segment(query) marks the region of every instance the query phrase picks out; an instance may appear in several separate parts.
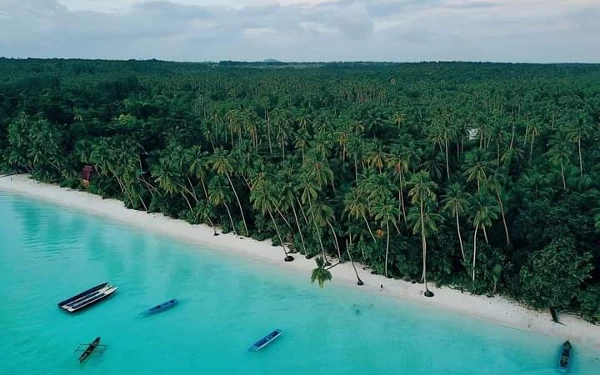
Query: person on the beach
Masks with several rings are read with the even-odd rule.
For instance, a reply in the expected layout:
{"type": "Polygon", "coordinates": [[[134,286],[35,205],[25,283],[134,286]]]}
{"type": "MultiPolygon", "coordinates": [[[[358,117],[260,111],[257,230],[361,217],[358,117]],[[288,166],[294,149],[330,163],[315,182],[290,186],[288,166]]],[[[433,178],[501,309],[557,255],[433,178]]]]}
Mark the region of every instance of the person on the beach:
{"type": "Polygon", "coordinates": [[[380,291],[384,291],[383,290],[384,287],[382,283],[380,286],[380,291]]]}

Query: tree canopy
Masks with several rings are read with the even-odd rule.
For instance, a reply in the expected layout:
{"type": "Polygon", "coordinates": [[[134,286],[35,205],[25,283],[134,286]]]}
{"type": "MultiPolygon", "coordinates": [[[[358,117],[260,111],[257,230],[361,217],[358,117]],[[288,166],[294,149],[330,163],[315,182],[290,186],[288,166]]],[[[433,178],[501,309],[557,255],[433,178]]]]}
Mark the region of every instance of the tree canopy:
{"type": "Polygon", "coordinates": [[[540,308],[551,306],[574,311],[595,322],[600,314],[600,65],[559,64],[555,65],[467,63],[372,64],[368,63],[325,64],[173,63],[154,61],[18,60],[0,59],[0,167],[3,172],[26,172],[38,179],[122,200],[127,207],[211,225],[216,230],[262,239],[269,238],[283,248],[282,257],[293,260],[289,253],[323,257],[323,270],[330,261],[357,261],[388,277],[452,285],[477,293],[500,293],[540,308]],[[89,184],[80,178],[80,171],[88,164],[95,172],[89,184]]]}

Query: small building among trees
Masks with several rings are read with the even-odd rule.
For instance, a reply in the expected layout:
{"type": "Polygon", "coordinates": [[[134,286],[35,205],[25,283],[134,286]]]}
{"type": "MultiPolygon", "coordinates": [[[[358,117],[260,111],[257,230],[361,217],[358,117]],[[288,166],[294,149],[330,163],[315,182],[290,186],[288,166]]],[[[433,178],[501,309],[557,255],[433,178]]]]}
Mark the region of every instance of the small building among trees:
{"type": "Polygon", "coordinates": [[[89,184],[93,177],[97,174],[95,171],[93,166],[89,165],[85,165],[80,173],[80,180],[85,187],[88,188],[89,184]]]}

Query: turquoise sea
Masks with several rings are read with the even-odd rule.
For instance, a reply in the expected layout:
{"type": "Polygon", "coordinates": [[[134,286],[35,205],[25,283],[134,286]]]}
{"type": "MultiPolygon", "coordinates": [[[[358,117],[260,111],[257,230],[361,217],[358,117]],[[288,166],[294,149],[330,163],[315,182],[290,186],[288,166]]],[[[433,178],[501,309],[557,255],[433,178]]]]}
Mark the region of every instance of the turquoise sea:
{"type": "MultiPolygon", "coordinates": [[[[273,266],[194,246],[76,211],[0,192],[0,374],[46,375],[87,374],[117,375],[122,374],[221,374],[226,375],[293,374],[405,374],[417,375],[482,374],[556,374],[556,360],[561,339],[536,335],[425,307],[361,292],[354,288],[328,285],[323,290],[309,283],[309,274],[287,272],[273,266]],[[57,308],[56,302],[105,281],[116,284],[120,289],[113,297],[77,315],[71,316],[57,308]],[[81,365],[73,351],[79,344],[91,341],[98,335],[108,347],[102,356],[93,356],[81,365]],[[247,353],[248,346],[276,327],[286,331],[281,338],[261,352],[247,353]],[[144,319],[137,316],[140,311],[171,298],[182,300],[176,308],[144,319]]],[[[600,375],[600,352],[576,346],[572,374],[600,375]]]]}

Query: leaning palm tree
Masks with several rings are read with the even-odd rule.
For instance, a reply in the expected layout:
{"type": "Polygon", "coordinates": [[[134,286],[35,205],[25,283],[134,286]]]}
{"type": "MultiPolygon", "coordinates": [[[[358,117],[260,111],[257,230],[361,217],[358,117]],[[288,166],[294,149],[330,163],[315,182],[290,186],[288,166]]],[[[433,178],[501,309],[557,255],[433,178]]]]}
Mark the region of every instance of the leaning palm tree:
{"type": "Polygon", "coordinates": [[[214,206],[219,206],[223,205],[225,208],[229,217],[232,229],[232,230],[236,236],[237,233],[231,212],[228,203],[231,203],[231,198],[228,194],[228,190],[222,176],[215,176],[210,180],[208,188],[209,196],[209,203],[214,206]]]}
{"type": "Polygon", "coordinates": [[[316,260],[317,268],[313,269],[311,276],[311,283],[317,281],[320,287],[323,288],[325,282],[331,280],[332,278],[331,272],[325,268],[325,262],[322,257],[318,257],[314,260],[316,260]]]}
{"type": "Polygon", "coordinates": [[[388,262],[389,254],[390,232],[390,223],[396,225],[398,208],[396,206],[394,200],[390,197],[385,197],[376,201],[374,204],[373,210],[375,214],[375,219],[379,221],[382,226],[385,226],[386,236],[386,251],[385,256],[384,275],[388,278],[388,262]]]}
{"type": "MultiPolygon", "coordinates": [[[[300,197],[300,201],[305,205],[308,201],[309,207],[308,212],[311,213],[312,223],[316,231],[316,234],[323,254],[325,254],[324,246],[322,240],[317,221],[314,215],[315,211],[313,208],[313,201],[317,198],[320,191],[319,187],[306,173],[302,173],[299,178],[297,183],[297,187],[301,193],[300,197]]],[[[326,257],[324,262],[328,263],[326,257]]]]}
{"type": "Polygon", "coordinates": [[[473,239],[472,279],[474,282],[475,278],[475,268],[477,253],[477,235],[480,227],[483,231],[486,243],[489,243],[486,228],[491,227],[492,221],[497,219],[500,213],[500,211],[494,199],[485,191],[481,191],[473,198],[471,220],[475,229],[473,239]]]}
{"type": "Polygon", "coordinates": [[[428,290],[426,275],[427,244],[426,239],[428,234],[437,231],[434,220],[430,215],[431,213],[429,210],[431,204],[435,201],[437,197],[434,190],[437,186],[430,178],[429,173],[425,171],[421,171],[414,174],[408,182],[410,188],[408,195],[411,200],[412,204],[416,205],[419,209],[419,220],[415,222],[413,219],[413,233],[421,233],[423,257],[423,266],[422,279],[425,285],[425,297],[432,297],[433,293],[428,290]],[[427,217],[432,220],[426,220],[427,217]]]}
{"type": "Polygon", "coordinates": [[[267,213],[271,219],[284,252],[285,256],[284,261],[289,262],[294,260],[294,258],[286,252],[285,246],[278,227],[273,215],[272,212],[277,206],[277,199],[273,189],[273,185],[269,185],[264,179],[264,181],[254,184],[250,195],[250,199],[255,209],[259,210],[263,215],[267,213]]]}
{"type": "Polygon", "coordinates": [[[370,234],[374,242],[377,243],[376,238],[370,226],[367,218],[367,214],[369,210],[367,199],[368,191],[357,187],[351,189],[349,193],[348,192],[344,198],[344,213],[349,217],[357,219],[363,219],[370,234]]]}
{"type": "Polygon", "coordinates": [[[446,189],[446,194],[443,198],[442,203],[443,204],[442,211],[448,212],[450,214],[456,219],[456,227],[463,261],[466,267],[466,258],[464,250],[464,245],[460,228],[460,216],[464,214],[468,210],[469,204],[470,194],[464,191],[464,187],[459,183],[453,183],[446,189]]]}
{"type": "Polygon", "coordinates": [[[220,176],[224,176],[227,178],[239,207],[245,231],[245,235],[248,236],[249,234],[248,228],[246,222],[244,213],[238,194],[234,186],[231,176],[234,171],[234,168],[226,151],[224,151],[221,149],[216,149],[212,159],[213,166],[213,170],[220,176]]]}
{"type": "Polygon", "coordinates": [[[571,150],[570,145],[567,139],[562,134],[558,133],[549,141],[550,148],[546,154],[550,162],[553,166],[560,167],[560,172],[562,180],[563,189],[567,189],[565,173],[565,166],[569,164],[571,157],[571,150]]]}

